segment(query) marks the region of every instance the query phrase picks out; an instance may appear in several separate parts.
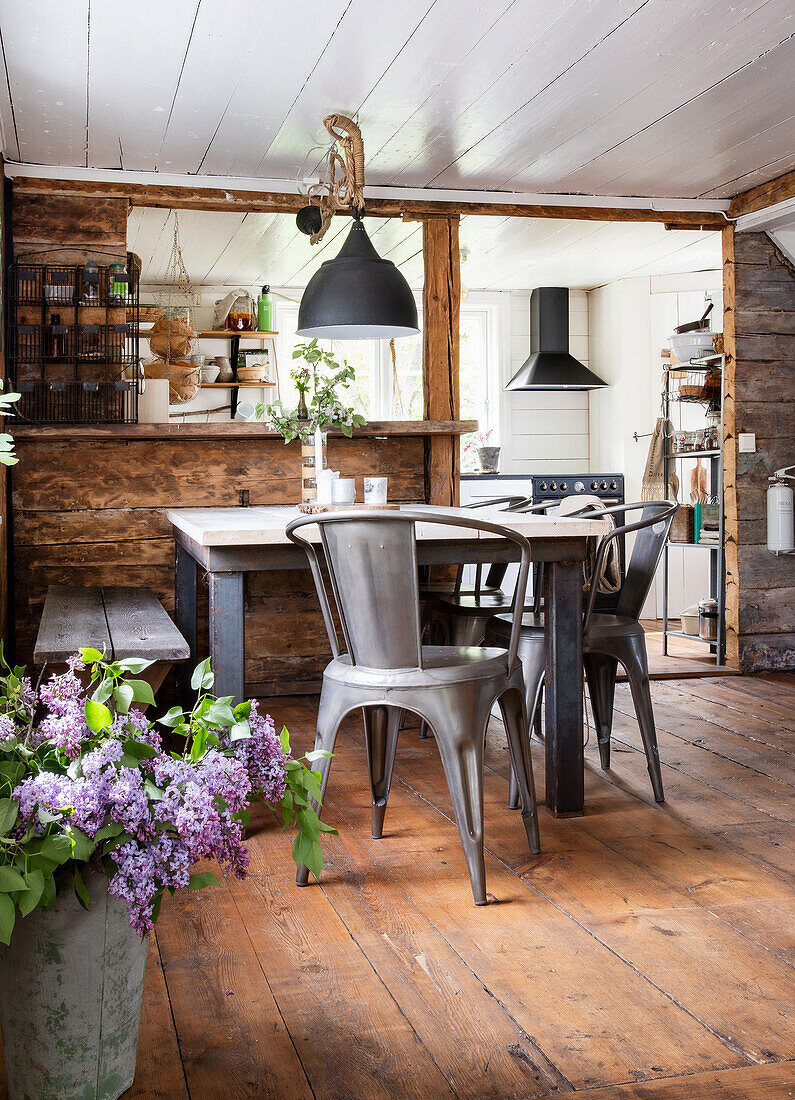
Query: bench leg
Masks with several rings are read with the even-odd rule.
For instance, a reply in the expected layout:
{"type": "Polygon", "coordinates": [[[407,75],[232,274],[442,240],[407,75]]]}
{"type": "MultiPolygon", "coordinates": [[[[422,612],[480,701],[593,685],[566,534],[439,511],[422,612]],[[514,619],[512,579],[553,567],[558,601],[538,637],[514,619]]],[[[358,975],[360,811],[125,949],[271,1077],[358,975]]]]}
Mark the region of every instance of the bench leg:
{"type": "Polygon", "coordinates": [[[190,650],[189,660],[181,663],[177,672],[178,693],[181,701],[184,705],[190,697],[190,683],[192,672],[197,660],[197,563],[183,547],[176,544],[175,596],[175,615],[176,625],[186,640],[190,650]]]}
{"type": "Polygon", "coordinates": [[[215,677],[214,692],[217,696],[233,696],[235,704],[244,700],[244,576],[242,572],[220,573],[210,572],[209,578],[210,616],[210,656],[215,677]]]}

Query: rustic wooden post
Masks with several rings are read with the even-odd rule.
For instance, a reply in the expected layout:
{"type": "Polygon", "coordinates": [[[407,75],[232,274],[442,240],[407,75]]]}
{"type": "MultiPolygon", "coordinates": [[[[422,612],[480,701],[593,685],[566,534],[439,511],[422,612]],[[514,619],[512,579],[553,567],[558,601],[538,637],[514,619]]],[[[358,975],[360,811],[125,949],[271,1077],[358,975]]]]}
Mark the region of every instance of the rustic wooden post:
{"type": "MultiPolygon", "coordinates": [[[[459,216],[427,218],[423,223],[424,284],[423,295],[423,369],[424,415],[427,420],[459,420],[459,320],[460,296],[459,216]]],[[[426,502],[446,506],[458,506],[460,464],[459,439],[456,435],[429,436],[426,441],[425,464],[426,502]]]]}
{"type": "Polygon", "coordinates": [[[765,232],[738,232],[729,226],[723,230],[724,286],[724,339],[726,359],[724,418],[724,492],[725,508],[727,661],[747,672],[795,668],[795,588],[791,557],[774,555],[766,549],[766,495],[769,473],[795,460],[795,269],[765,232]],[[739,433],[755,434],[755,450],[738,454],[739,433]]]}

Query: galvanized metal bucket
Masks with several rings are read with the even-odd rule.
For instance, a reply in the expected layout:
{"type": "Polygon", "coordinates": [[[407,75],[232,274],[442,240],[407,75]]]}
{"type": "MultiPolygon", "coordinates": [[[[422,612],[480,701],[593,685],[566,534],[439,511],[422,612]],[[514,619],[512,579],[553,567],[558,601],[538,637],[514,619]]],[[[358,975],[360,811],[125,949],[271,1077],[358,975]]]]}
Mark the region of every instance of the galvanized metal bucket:
{"type": "Polygon", "coordinates": [[[70,878],[64,882],[52,910],[37,909],[25,918],[18,918],[9,947],[0,949],[0,1013],[9,1099],[18,1100],[115,1100],[132,1085],[135,1069],[148,939],[142,939],[130,928],[126,905],[108,896],[108,876],[98,873],[83,876],[92,902],[88,912],[79,905],[70,878]]]}

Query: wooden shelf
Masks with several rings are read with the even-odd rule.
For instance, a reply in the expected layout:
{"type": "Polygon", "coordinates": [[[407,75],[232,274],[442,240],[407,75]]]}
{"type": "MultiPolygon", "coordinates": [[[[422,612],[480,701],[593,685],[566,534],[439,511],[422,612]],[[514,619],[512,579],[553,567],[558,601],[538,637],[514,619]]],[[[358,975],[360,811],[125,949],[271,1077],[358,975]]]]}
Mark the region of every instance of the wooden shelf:
{"type": "MultiPolygon", "coordinates": [[[[230,437],[257,441],[270,438],[282,442],[282,437],[260,423],[225,421],[200,424],[156,424],[70,425],[38,425],[14,423],[14,436],[21,441],[38,441],[105,440],[113,442],[137,439],[163,440],[187,438],[219,438],[230,437]]],[[[478,421],[372,421],[362,427],[354,429],[353,437],[385,437],[401,436],[422,437],[442,435],[453,436],[471,433],[478,430],[478,421]]],[[[335,438],[344,438],[339,429],[331,429],[328,434],[335,438]]]]}
{"type": "MultiPolygon", "coordinates": [[[[246,331],[215,330],[211,331],[202,331],[196,333],[196,339],[229,339],[237,337],[242,339],[251,340],[259,340],[263,341],[270,340],[278,335],[278,331],[246,331]]],[[[151,330],[147,330],[139,328],[139,337],[148,338],[151,334],[151,330]]]]}
{"type": "Polygon", "coordinates": [[[216,388],[220,389],[243,388],[252,388],[256,389],[271,388],[275,388],[276,382],[269,382],[265,383],[259,382],[244,382],[232,381],[228,382],[200,383],[201,388],[216,388]]]}
{"type": "Polygon", "coordinates": [[[667,457],[670,459],[703,457],[715,457],[720,456],[722,450],[718,449],[703,450],[698,450],[674,452],[669,453],[667,457]]]}

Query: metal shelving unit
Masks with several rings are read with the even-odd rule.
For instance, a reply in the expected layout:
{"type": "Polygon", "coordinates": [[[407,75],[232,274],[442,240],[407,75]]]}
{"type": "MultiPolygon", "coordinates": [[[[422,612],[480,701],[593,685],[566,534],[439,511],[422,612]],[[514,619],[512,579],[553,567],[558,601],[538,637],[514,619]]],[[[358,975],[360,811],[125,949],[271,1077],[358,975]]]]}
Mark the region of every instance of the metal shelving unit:
{"type": "MultiPolygon", "coordinates": [[[[685,451],[676,453],[666,450],[664,465],[665,484],[668,484],[671,464],[686,458],[708,458],[710,494],[718,499],[718,542],[714,545],[699,543],[666,543],[663,555],[663,654],[668,655],[668,637],[682,637],[709,646],[719,667],[725,661],[725,569],[724,546],[723,449],[685,451]],[[710,596],[718,602],[717,643],[669,627],[669,551],[671,546],[702,549],[710,554],[710,596]]],[[[671,405],[679,402],[671,391],[672,374],[683,371],[702,371],[706,374],[717,369],[721,371],[719,439],[723,439],[724,393],[723,377],[724,355],[712,355],[665,368],[665,384],[663,396],[663,415],[666,422],[670,419],[671,405]]],[[[704,401],[705,405],[716,409],[715,403],[704,401]]]]}

